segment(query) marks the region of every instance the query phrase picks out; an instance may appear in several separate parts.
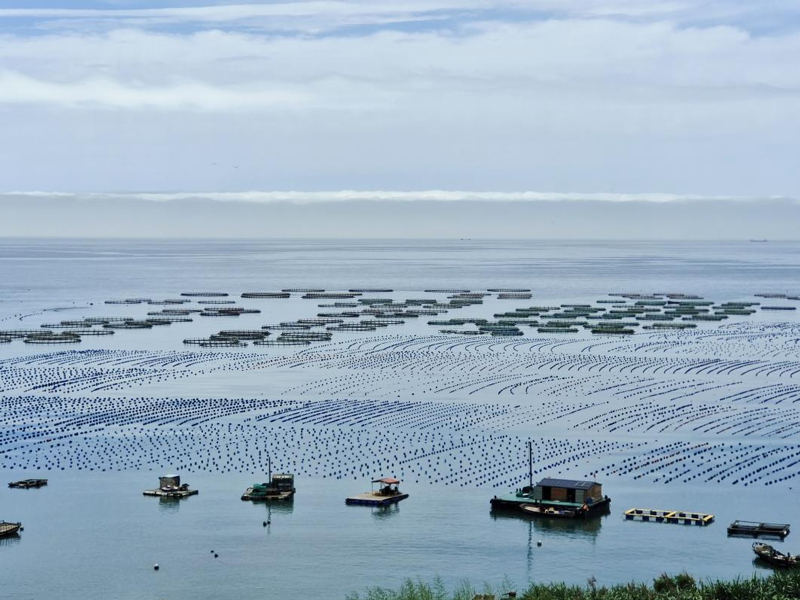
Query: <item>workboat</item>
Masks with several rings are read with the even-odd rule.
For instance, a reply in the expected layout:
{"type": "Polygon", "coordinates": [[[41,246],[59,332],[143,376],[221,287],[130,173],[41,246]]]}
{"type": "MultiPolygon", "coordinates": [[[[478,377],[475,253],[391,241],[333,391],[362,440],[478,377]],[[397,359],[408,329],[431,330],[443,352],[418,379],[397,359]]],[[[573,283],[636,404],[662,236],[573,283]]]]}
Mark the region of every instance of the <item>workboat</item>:
{"type": "Polygon", "coordinates": [[[9,537],[15,535],[20,531],[21,527],[21,523],[17,522],[15,523],[3,521],[0,521],[0,538],[5,537],[9,537]]]}
{"type": "Polygon", "coordinates": [[[245,493],[240,497],[244,501],[292,501],[296,490],[294,486],[294,475],[285,473],[277,473],[273,475],[271,471],[271,458],[268,454],[268,481],[263,483],[256,483],[246,489],[245,493]]]}
{"type": "Polygon", "coordinates": [[[795,568],[800,567],[800,556],[793,556],[790,554],[783,554],[777,550],[771,545],[759,542],[754,542],[752,546],[754,553],[762,560],[773,566],[780,568],[795,568]]]}

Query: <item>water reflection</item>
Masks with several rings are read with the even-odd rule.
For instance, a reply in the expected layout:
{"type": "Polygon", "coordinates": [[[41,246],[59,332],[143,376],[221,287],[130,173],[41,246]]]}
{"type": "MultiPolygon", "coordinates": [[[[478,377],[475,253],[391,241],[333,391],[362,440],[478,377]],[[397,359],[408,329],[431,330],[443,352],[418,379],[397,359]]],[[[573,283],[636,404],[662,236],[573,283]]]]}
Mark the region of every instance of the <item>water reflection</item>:
{"type": "Polygon", "coordinates": [[[160,496],[158,504],[159,508],[159,512],[174,513],[178,511],[181,503],[181,499],[177,498],[173,498],[162,496],[160,496]]]}
{"type": "Polygon", "coordinates": [[[372,507],[372,516],[377,520],[384,520],[390,518],[395,515],[399,514],[400,508],[400,503],[394,503],[389,505],[380,507],[372,507]]]}
{"type": "Polygon", "coordinates": [[[578,519],[568,518],[556,518],[531,515],[522,511],[495,510],[491,511],[491,517],[496,520],[503,519],[525,521],[531,525],[531,529],[539,533],[547,533],[551,535],[571,537],[584,537],[594,541],[599,533],[604,520],[611,514],[610,508],[606,506],[603,510],[596,513],[591,517],[578,519]]]}
{"type": "Polygon", "coordinates": [[[11,546],[17,544],[21,541],[21,537],[18,532],[14,534],[9,536],[0,537],[0,547],[7,546],[11,546]]]}

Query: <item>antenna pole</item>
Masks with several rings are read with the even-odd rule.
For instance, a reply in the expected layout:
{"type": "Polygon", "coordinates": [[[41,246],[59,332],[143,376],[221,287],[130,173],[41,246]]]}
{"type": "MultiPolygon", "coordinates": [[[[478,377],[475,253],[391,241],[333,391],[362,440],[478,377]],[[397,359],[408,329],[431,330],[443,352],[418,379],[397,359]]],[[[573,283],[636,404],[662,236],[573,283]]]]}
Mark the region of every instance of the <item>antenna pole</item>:
{"type": "Polygon", "coordinates": [[[271,484],[272,479],[271,476],[271,457],[269,453],[268,454],[268,480],[271,484]]]}
{"type": "Polygon", "coordinates": [[[532,443],[529,439],[528,443],[529,457],[529,486],[533,489],[533,480],[532,457],[532,443]]]}

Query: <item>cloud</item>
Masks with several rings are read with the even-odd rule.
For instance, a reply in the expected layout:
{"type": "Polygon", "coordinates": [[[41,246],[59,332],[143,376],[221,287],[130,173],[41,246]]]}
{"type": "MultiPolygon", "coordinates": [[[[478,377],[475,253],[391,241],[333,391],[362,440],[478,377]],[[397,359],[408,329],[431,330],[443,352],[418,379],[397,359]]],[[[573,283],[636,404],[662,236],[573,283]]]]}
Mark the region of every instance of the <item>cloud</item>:
{"type": "Polygon", "coordinates": [[[543,202],[648,203],[661,204],[675,202],[750,202],[768,200],[788,201],[796,203],[796,199],[779,197],[711,196],[683,194],[649,193],[635,194],[613,193],[577,193],[524,191],[516,192],[439,190],[401,191],[373,190],[362,191],[351,190],[333,191],[257,191],[239,192],[123,193],[82,193],[37,191],[0,193],[0,199],[26,197],[32,198],[121,202],[137,201],[162,203],[171,202],[206,201],[226,203],[271,204],[283,203],[302,204],[356,202],[461,202],[467,201],[487,203],[508,202],[522,203],[543,202]]]}

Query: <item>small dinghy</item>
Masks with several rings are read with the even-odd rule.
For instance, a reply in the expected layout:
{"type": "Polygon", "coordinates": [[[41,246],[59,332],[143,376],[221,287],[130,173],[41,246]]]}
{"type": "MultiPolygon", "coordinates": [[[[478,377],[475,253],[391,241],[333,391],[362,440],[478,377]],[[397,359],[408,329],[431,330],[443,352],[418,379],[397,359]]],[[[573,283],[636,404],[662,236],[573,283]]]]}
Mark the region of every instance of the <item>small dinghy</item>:
{"type": "Polygon", "coordinates": [[[0,538],[12,536],[16,534],[20,531],[21,527],[21,522],[13,523],[4,521],[0,521],[0,538]]]}
{"type": "Polygon", "coordinates": [[[756,541],[752,546],[754,553],[762,560],[773,566],[780,568],[795,568],[800,567],[800,557],[789,554],[783,554],[770,545],[756,541]]]}
{"type": "Polygon", "coordinates": [[[574,518],[581,516],[581,512],[577,510],[544,506],[533,504],[521,504],[520,509],[525,513],[538,516],[558,518],[574,518]]]}

